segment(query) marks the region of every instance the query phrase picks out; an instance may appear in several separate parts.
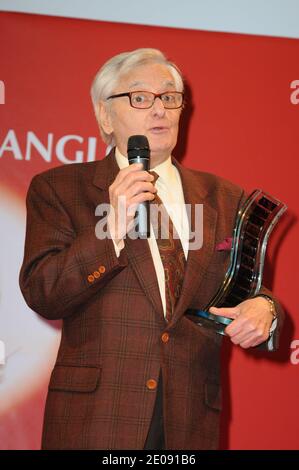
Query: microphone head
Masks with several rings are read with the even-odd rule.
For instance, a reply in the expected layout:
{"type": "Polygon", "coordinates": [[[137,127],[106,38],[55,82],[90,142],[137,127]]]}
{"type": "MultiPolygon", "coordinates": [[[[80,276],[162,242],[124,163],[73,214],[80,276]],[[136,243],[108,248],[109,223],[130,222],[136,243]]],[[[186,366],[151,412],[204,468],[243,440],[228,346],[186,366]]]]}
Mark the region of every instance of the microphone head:
{"type": "Polygon", "coordinates": [[[127,146],[128,158],[129,161],[139,156],[139,157],[144,158],[149,158],[150,154],[149,142],[148,141],[147,137],[144,135],[134,135],[129,137],[127,146]]]}

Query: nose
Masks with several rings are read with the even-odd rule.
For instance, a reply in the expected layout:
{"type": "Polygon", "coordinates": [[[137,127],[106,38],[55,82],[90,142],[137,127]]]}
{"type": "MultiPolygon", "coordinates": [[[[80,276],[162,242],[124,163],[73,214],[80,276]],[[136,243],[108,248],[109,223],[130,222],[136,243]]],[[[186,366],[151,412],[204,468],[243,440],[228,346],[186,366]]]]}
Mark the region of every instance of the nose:
{"type": "Polygon", "coordinates": [[[153,113],[156,115],[158,115],[160,117],[164,115],[165,113],[165,109],[161,99],[162,98],[156,97],[153,104],[152,108],[151,108],[153,113]]]}

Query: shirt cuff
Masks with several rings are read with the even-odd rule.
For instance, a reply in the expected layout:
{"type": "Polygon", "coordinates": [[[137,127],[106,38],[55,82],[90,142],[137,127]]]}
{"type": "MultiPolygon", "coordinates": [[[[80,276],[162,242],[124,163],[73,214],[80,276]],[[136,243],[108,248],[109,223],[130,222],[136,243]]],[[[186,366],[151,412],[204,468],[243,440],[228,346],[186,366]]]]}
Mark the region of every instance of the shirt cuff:
{"type": "Polygon", "coordinates": [[[121,250],[124,248],[124,241],[123,239],[118,242],[116,242],[116,241],[112,239],[114,245],[116,256],[119,257],[120,255],[121,250]]]}
{"type": "Polygon", "coordinates": [[[273,334],[277,326],[277,318],[273,320],[270,330],[270,336],[268,340],[268,349],[269,351],[273,351],[274,350],[273,337],[274,336],[273,334]]]}

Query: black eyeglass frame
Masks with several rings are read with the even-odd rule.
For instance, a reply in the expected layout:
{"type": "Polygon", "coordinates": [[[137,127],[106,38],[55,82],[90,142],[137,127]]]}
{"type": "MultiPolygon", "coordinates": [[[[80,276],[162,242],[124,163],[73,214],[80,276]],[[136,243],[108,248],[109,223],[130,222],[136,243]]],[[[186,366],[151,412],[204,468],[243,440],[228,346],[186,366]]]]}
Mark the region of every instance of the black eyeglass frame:
{"type": "Polygon", "coordinates": [[[135,90],[131,92],[129,92],[121,93],[109,96],[107,100],[125,96],[129,97],[130,105],[135,109],[150,109],[154,104],[156,98],[160,98],[165,109],[178,109],[183,107],[184,103],[184,94],[185,93],[172,90],[170,91],[166,91],[162,93],[155,93],[144,90],[135,90]],[[137,107],[132,104],[132,94],[135,93],[149,93],[154,96],[154,98],[151,105],[147,107],[143,108],[141,107],[137,107]],[[173,93],[180,94],[182,97],[182,102],[180,106],[174,107],[166,107],[161,97],[163,95],[170,94],[168,93],[173,93]]]}

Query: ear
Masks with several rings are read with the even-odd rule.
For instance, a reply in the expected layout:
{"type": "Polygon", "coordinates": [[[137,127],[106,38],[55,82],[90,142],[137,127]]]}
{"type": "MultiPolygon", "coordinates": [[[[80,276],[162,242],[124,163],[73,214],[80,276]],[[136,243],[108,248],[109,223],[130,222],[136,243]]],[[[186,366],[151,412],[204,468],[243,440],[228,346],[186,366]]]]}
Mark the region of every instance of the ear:
{"type": "Polygon", "coordinates": [[[113,127],[111,121],[111,117],[109,107],[106,105],[108,104],[101,101],[98,103],[97,116],[98,120],[106,134],[110,135],[113,131],[113,127]]]}

